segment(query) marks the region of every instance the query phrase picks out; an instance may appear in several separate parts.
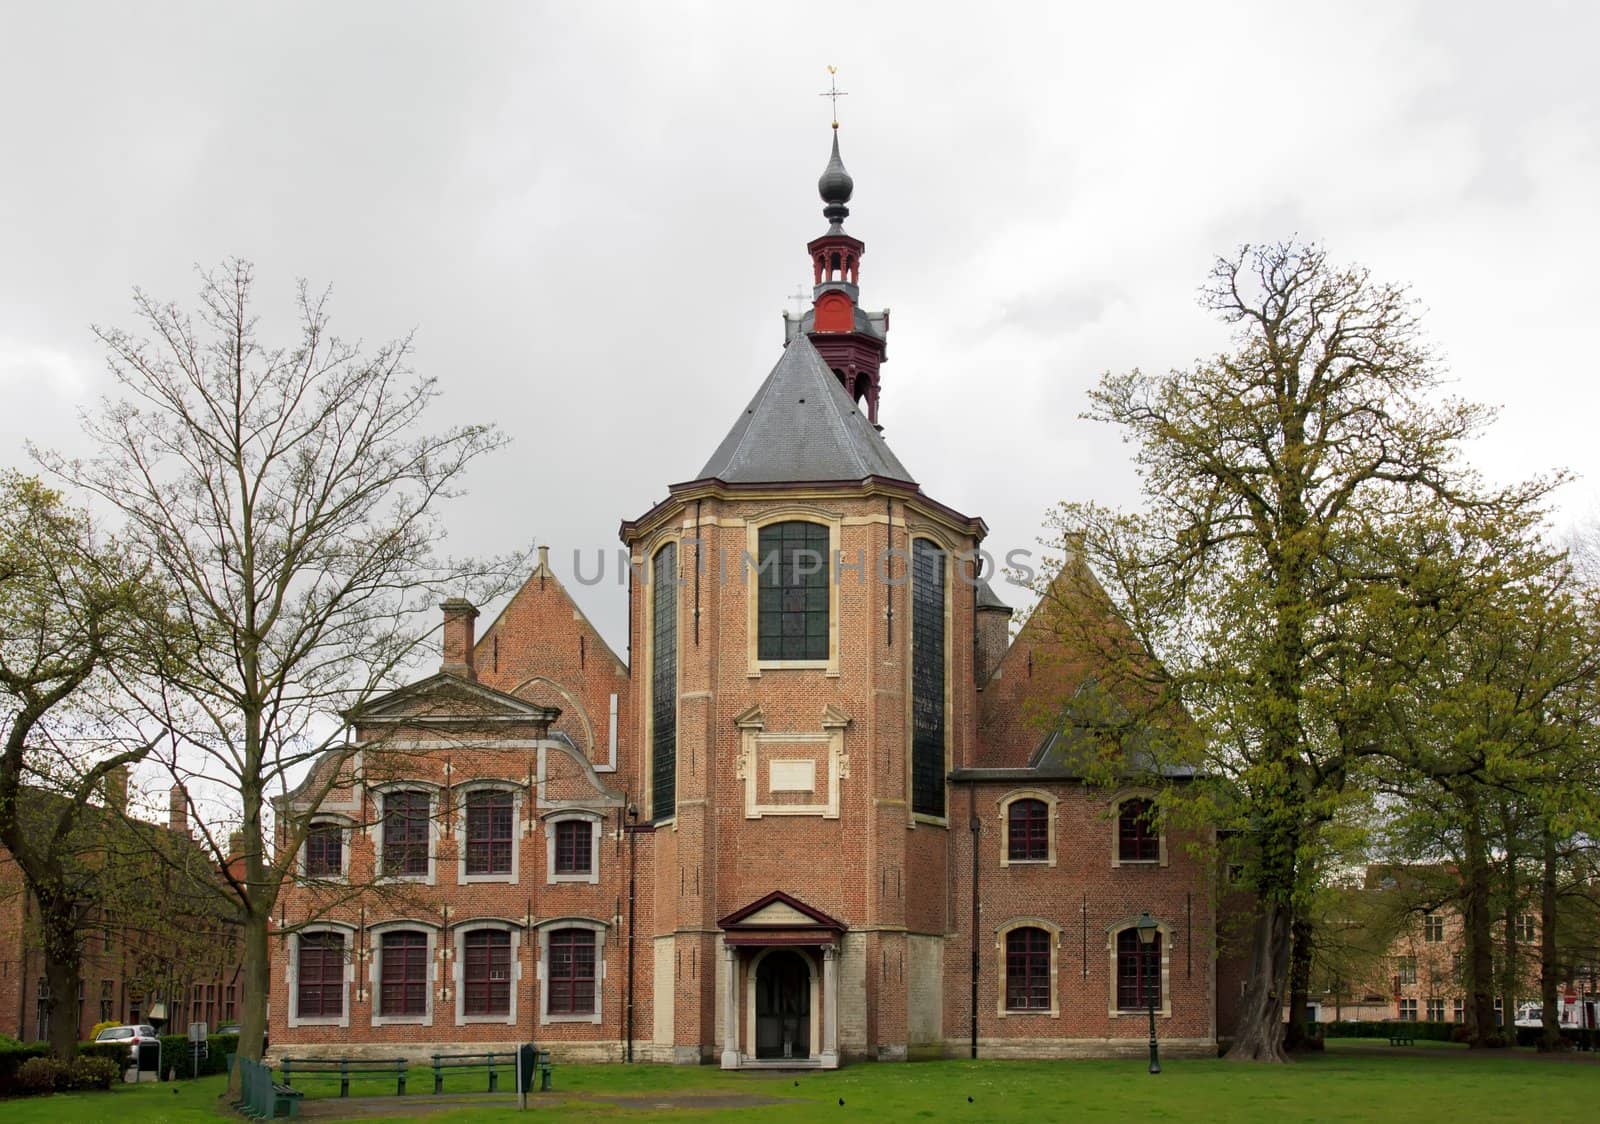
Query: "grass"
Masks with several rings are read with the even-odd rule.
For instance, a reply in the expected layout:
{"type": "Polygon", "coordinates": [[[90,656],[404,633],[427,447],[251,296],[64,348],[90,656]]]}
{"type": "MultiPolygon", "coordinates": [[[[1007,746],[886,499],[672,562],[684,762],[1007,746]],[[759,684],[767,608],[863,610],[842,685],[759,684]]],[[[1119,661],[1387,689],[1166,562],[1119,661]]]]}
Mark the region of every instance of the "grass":
{"type": "MultiPolygon", "coordinates": [[[[1159,1077],[1147,1075],[1140,1061],[992,1062],[947,1061],[896,1065],[857,1064],[836,1072],[795,1075],[725,1073],[716,1069],[655,1066],[558,1066],[555,1080],[564,1104],[531,1097],[532,1113],[518,1113],[509,1091],[480,1107],[427,1115],[440,1122],[523,1122],[533,1119],[722,1120],[729,1124],[759,1116],[761,1124],[830,1119],[888,1124],[903,1121],[1145,1121],[1408,1121],[1435,1119],[1537,1118],[1543,1124],[1594,1120],[1600,1111],[1600,1063],[1551,1061],[1515,1055],[1476,1055],[1461,1049],[1430,1057],[1402,1047],[1364,1053],[1364,1041],[1333,1044],[1327,1054],[1284,1067],[1262,1067],[1207,1060],[1173,1060],[1159,1077]],[[656,1107],[695,1094],[737,1094],[793,1099],[793,1103],[720,1108],[656,1107]],[[644,1098],[631,1105],[606,1102],[627,1096],[644,1098]]],[[[43,1124],[63,1120],[125,1124],[208,1122],[229,1119],[218,1106],[222,1077],[168,1085],[121,1086],[109,1094],[68,1094],[3,1102],[0,1114],[9,1124],[43,1124]]],[[[363,1120],[407,1120],[431,1100],[431,1071],[413,1070],[406,1099],[387,1097],[382,1116],[361,1116],[363,1120]]],[[[481,1091],[481,1074],[446,1082],[446,1093],[481,1091]]],[[[307,1085],[308,1099],[337,1095],[337,1081],[307,1085]]],[[[363,1082],[352,1089],[357,1094],[383,1091],[363,1082]]]]}

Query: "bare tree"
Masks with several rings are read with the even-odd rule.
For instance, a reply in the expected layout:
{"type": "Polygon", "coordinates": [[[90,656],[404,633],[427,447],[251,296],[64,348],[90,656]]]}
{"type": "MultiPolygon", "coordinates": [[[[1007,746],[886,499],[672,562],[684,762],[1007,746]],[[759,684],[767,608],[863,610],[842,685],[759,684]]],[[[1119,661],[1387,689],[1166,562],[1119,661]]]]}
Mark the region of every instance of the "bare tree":
{"type": "Polygon", "coordinates": [[[312,760],[327,753],[330,765],[301,797],[313,809],[342,772],[341,757],[351,755],[343,715],[397,684],[434,620],[422,614],[443,596],[496,597],[523,568],[523,554],[484,561],[441,556],[441,506],[459,492],[467,466],[504,443],[494,426],[472,425],[426,435],[417,430],[437,384],[408,370],[409,336],[367,352],[331,333],[326,296],[298,287],[298,339],[289,347],[269,348],[258,339],[251,264],[234,259],[202,275],[197,318],[135,290],[135,310],[150,338],[111,328],[96,328],[122,395],[83,419],[99,455],[83,463],[45,456],[47,466],[116,507],[172,592],[172,611],[186,626],[182,639],[162,650],[162,689],[142,696],[146,715],[170,735],[164,762],[195,796],[220,785],[237,811],[238,835],[195,816],[200,840],[211,852],[243,933],[244,956],[240,1054],[261,1057],[269,981],[271,913],[309,826],[308,814],[272,823],[272,802],[298,783],[312,760]]]}

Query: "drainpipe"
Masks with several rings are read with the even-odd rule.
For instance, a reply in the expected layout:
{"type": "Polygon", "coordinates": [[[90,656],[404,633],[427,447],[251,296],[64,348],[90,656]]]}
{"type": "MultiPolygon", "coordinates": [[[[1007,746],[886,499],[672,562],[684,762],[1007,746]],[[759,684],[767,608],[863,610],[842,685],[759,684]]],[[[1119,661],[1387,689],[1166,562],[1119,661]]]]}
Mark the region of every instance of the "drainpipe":
{"type": "MultiPolygon", "coordinates": [[[[628,827],[629,843],[628,929],[627,954],[627,995],[625,1013],[625,1032],[627,1037],[625,1053],[625,1061],[631,1064],[634,1059],[634,1023],[636,862],[637,824],[632,822],[628,827]]],[[[627,814],[630,820],[636,819],[639,810],[630,802],[627,806],[627,814]]]]}
{"type": "Polygon", "coordinates": [[[969,826],[971,834],[971,945],[970,968],[970,1058],[978,1058],[978,1035],[979,952],[978,948],[980,911],[979,904],[979,823],[976,811],[976,786],[974,781],[968,780],[969,802],[969,826]]]}

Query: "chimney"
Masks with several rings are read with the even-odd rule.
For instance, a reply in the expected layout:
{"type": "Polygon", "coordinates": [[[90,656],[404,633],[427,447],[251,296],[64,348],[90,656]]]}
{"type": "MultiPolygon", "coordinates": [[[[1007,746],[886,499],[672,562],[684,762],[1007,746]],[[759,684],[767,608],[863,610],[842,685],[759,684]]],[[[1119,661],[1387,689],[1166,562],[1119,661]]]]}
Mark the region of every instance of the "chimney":
{"type": "Polygon", "coordinates": [[[174,784],[169,791],[169,828],[172,832],[187,836],[189,832],[187,812],[187,790],[182,784],[174,784]]]}
{"type": "Polygon", "coordinates": [[[549,550],[549,546],[542,544],[538,546],[538,570],[547,573],[551,573],[548,560],[549,550]]]}
{"type": "Polygon", "coordinates": [[[475,640],[475,621],[479,611],[469,602],[460,598],[452,598],[442,602],[443,620],[443,656],[441,672],[471,680],[477,679],[473,663],[473,651],[475,640]]]}
{"type": "Polygon", "coordinates": [[[129,784],[129,768],[125,763],[108,770],[103,779],[104,789],[104,804],[107,809],[121,815],[125,815],[127,811],[129,784]]]}

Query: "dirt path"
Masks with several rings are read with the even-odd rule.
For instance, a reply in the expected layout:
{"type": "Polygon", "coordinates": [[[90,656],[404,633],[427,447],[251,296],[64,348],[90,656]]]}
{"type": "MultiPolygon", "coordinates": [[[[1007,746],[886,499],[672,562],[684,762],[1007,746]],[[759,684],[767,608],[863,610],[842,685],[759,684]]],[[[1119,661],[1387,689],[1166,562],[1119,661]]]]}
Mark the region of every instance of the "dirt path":
{"type": "MultiPolygon", "coordinates": [[[[388,1096],[357,1098],[323,1098],[301,1101],[300,1119],[334,1121],[397,1116],[416,1117],[434,1113],[484,1107],[511,1108],[517,1104],[514,1094],[479,1094],[388,1096]]],[[[653,1111],[675,1109],[745,1109],[785,1103],[808,1103],[798,1099],[774,1097],[750,1093],[688,1092],[649,1094],[610,1094],[597,1092],[584,1094],[534,1094],[530,1096],[530,1108],[560,1108],[571,1102],[634,1111],[653,1111]]]]}

